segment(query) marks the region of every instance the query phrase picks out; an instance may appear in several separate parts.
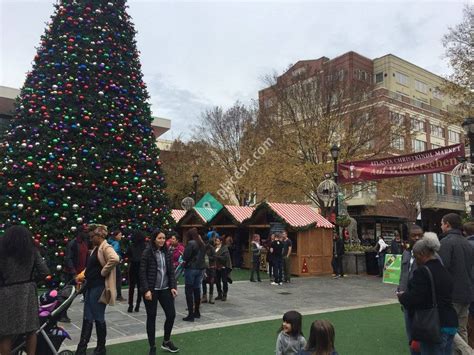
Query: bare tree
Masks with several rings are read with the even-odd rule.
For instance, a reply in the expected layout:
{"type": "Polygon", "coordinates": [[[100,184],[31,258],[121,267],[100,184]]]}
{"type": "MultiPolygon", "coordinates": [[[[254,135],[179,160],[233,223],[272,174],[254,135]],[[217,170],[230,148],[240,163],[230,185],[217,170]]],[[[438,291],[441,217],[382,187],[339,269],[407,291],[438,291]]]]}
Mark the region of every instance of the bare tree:
{"type": "Polygon", "coordinates": [[[222,168],[224,182],[221,187],[221,198],[225,198],[231,201],[236,201],[240,204],[245,204],[249,193],[253,191],[252,186],[249,186],[248,181],[245,177],[251,167],[246,165],[247,160],[258,144],[255,133],[256,109],[251,107],[246,106],[237,101],[231,108],[225,110],[220,107],[215,107],[207,111],[202,114],[200,123],[193,138],[198,141],[202,141],[208,146],[210,155],[214,161],[216,166],[222,168]]]}
{"type": "Polygon", "coordinates": [[[455,100],[455,104],[451,105],[453,112],[458,119],[462,117],[472,117],[474,100],[474,75],[473,71],[474,63],[474,37],[473,33],[474,19],[474,6],[470,4],[466,4],[464,8],[462,22],[452,28],[450,27],[447,34],[443,36],[442,42],[445,49],[445,55],[448,60],[453,70],[453,74],[449,76],[441,90],[441,91],[455,100]]]}
{"type": "Polygon", "coordinates": [[[370,77],[354,78],[345,70],[327,65],[323,71],[313,71],[302,62],[294,66],[284,76],[266,78],[271,87],[262,91],[260,97],[260,124],[276,140],[275,148],[272,152],[281,163],[277,166],[273,165],[268,166],[278,169],[274,173],[276,181],[280,181],[297,189],[309,200],[324,208],[322,202],[315,193],[318,185],[324,179],[324,174],[333,170],[332,159],[329,154],[330,148],[335,143],[341,148],[339,160],[353,160],[383,155],[389,151],[392,139],[407,135],[408,125],[403,118],[398,122],[394,122],[388,116],[388,112],[379,102],[370,77]]]}

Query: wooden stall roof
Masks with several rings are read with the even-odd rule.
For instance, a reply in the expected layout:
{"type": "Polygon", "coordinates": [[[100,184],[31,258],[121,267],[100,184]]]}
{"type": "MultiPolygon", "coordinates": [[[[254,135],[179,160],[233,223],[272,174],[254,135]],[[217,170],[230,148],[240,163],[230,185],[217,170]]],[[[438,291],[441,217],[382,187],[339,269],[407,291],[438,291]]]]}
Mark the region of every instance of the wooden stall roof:
{"type": "Polygon", "coordinates": [[[240,224],[251,217],[253,212],[254,212],[255,208],[246,206],[239,206],[225,205],[224,207],[235,220],[240,224]]]}
{"type": "Polygon", "coordinates": [[[178,224],[178,225],[183,226],[202,226],[206,224],[206,220],[196,209],[192,208],[193,209],[187,210],[185,214],[180,220],[178,224]]]}
{"type": "Polygon", "coordinates": [[[289,226],[297,230],[309,228],[313,226],[317,228],[325,228],[329,229],[334,228],[333,224],[331,223],[317,212],[314,208],[309,205],[297,204],[275,203],[270,203],[264,202],[257,207],[252,215],[253,218],[261,209],[268,208],[280,219],[289,226]]]}
{"type": "Polygon", "coordinates": [[[172,209],[171,211],[171,215],[173,219],[174,219],[176,223],[180,223],[178,222],[183,218],[187,211],[185,210],[176,209],[172,209]]]}

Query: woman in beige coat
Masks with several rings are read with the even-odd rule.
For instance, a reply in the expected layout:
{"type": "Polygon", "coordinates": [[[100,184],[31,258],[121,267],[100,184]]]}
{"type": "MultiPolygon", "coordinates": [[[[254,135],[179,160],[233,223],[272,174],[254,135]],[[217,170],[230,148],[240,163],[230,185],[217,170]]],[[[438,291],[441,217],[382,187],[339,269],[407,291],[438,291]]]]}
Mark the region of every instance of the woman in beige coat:
{"type": "Polygon", "coordinates": [[[84,311],[81,335],[76,354],[85,355],[92,331],[93,323],[95,321],[97,337],[97,346],[93,353],[96,355],[101,355],[106,353],[105,345],[106,337],[105,309],[107,304],[114,305],[116,297],[116,276],[115,267],[119,262],[119,258],[112,246],[107,243],[106,238],[108,233],[106,225],[94,224],[89,226],[89,235],[94,248],[88,258],[86,269],[84,275],[78,276],[77,281],[82,282],[86,279],[84,299],[84,311]]]}

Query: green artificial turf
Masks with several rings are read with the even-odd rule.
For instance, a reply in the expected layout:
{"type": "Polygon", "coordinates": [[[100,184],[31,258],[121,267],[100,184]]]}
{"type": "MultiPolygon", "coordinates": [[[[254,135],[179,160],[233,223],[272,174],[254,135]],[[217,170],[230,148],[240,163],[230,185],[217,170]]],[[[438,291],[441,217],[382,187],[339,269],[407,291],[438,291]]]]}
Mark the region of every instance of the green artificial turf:
{"type": "MultiPolygon", "coordinates": [[[[304,335],[308,338],[310,324],[317,319],[328,319],[334,325],[336,332],[336,349],[340,355],[395,355],[406,354],[408,351],[402,312],[399,305],[382,306],[312,315],[303,316],[303,325],[304,335]]],[[[247,324],[179,334],[172,336],[173,343],[181,349],[180,353],[196,355],[227,354],[235,355],[250,354],[262,355],[267,354],[274,354],[277,334],[281,321],[275,320],[247,324]]],[[[106,349],[109,355],[117,354],[148,354],[148,345],[146,341],[137,341],[110,346],[106,349]]],[[[161,337],[157,342],[158,348],[162,341],[161,337]]],[[[157,349],[157,353],[165,354],[161,349],[157,349]]]]}

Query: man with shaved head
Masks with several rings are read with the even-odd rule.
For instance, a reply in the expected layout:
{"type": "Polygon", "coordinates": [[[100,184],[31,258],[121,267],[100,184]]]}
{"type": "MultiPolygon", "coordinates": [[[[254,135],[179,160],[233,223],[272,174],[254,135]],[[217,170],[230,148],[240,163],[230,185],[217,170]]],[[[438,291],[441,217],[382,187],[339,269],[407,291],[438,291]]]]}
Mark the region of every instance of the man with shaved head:
{"type": "MultiPolygon", "coordinates": [[[[412,278],[414,270],[417,268],[417,265],[412,251],[413,247],[417,241],[421,239],[423,235],[423,229],[419,226],[414,224],[409,227],[409,237],[408,235],[409,248],[402,252],[402,256],[400,277],[398,291],[401,292],[405,292],[408,287],[408,281],[412,278]]],[[[403,308],[405,319],[406,330],[407,336],[409,341],[411,341],[411,317],[410,317],[407,309],[403,308]]],[[[419,353],[415,352],[410,346],[410,353],[413,355],[419,353]]]]}

